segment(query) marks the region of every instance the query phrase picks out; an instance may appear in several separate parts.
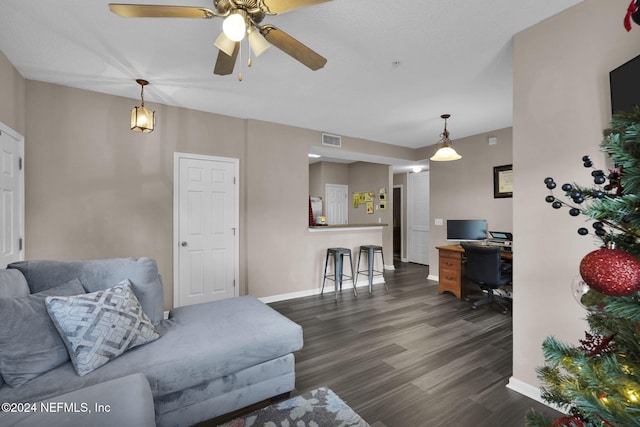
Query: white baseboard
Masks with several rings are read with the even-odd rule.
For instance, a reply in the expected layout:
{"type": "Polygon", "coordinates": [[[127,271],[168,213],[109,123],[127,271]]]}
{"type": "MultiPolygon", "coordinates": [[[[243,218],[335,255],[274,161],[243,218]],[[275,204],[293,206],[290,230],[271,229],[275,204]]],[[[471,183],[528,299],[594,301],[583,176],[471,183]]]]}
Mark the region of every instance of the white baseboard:
{"type": "MultiPolygon", "coordinates": [[[[319,295],[321,290],[322,289],[314,289],[290,293],[258,298],[261,301],[265,303],[269,303],[281,301],[308,296],[319,295]]],[[[335,288],[328,280],[324,292],[326,294],[332,294],[335,292],[335,288]]],[[[368,287],[368,280],[359,280],[356,285],[356,288],[368,287]]],[[[350,281],[343,282],[342,292],[352,289],[352,285],[350,281]]],[[[374,278],[372,283],[375,285],[378,284],[385,283],[384,278],[380,276],[374,278]]]]}
{"type": "Polygon", "coordinates": [[[395,270],[395,266],[393,265],[384,265],[384,270],[391,270],[389,271],[395,270]]]}
{"type": "Polygon", "coordinates": [[[534,386],[517,379],[512,376],[509,381],[506,387],[510,389],[534,400],[545,405],[562,413],[566,413],[566,411],[554,404],[547,402],[541,397],[541,393],[539,387],[534,386]]]}
{"type": "Polygon", "coordinates": [[[433,275],[429,274],[427,278],[427,280],[439,281],[439,276],[435,275],[433,275]]]}

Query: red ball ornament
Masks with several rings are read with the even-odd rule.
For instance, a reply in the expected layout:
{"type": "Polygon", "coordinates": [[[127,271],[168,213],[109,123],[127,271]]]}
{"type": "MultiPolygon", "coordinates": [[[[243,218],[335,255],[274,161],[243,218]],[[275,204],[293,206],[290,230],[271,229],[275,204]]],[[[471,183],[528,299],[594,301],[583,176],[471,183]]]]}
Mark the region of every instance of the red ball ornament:
{"type": "Polygon", "coordinates": [[[583,421],[578,418],[570,416],[562,416],[554,421],[552,424],[552,427],[583,427],[584,425],[583,421]]]}
{"type": "Polygon", "coordinates": [[[583,258],[580,264],[580,274],[587,285],[594,290],[603,294],[614,296],[624,296],[640,290],[640,260],[627,252],[617,249],[599,249],[589,253],[583,258]]]}

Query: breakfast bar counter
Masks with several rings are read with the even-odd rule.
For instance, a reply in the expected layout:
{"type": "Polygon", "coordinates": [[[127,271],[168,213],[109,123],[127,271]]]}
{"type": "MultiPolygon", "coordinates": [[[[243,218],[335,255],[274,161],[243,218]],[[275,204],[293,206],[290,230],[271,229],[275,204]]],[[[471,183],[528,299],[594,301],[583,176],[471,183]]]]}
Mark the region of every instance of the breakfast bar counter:
{"type": "MultiPolygon", "coordinates": [[[[383,232],[387,224],[379,223],[369,224],[350,224],[315,226],[309,226],[307,245],[312,262],[312,270],[316,288],[319,292],[322,282],[324,270],[324,265],[328,248],[340,247],[350,249],[352,254],[354,272],[356,269],[360,246],[365,245],[374,245],[383,246],[383,232]]],[[[357,286],[368,286],[367,276],[360,276],[357,286]]],[[[377,256],[375,269],[381,271],[384,267],[377,256]]],[[[374,279],[374,284],[385,282],[381,276],[374,279]]],[[[333,273],[333,266],[330,262],[328,273],[333,273]]],[[[333,282],[327,281],[327,286],[332,290],[333,282]]],[[[352,274],[348,265],[346,269],[347,274],[352,274]]],[[[348,282],[346,290],[351,287],[352,283],[348,282]]],[[[386,268],[393,268],[392,265],[386,268]]],[[[388,259],[392,259],[390,254],[388,259]]]]}
{"type": "Polygon", "coordinates": [[[326,225],[310,226],[309,229],[310,232],[326,231],[343,231],[366,230],[375,230],[377,229],[382,230],[382,227],[387,226],[387,224],[377,223],[372,223],[368,224],[336,224],[326,225]]]}

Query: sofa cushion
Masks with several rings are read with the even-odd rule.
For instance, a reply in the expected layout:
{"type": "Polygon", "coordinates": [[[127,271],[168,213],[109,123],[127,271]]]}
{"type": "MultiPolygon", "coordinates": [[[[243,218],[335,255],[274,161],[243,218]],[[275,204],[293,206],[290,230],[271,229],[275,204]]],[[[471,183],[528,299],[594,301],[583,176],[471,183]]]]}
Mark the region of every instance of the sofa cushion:
{"type": "Polygon", "coordinates": [[[144,375],[138,373],[76,390],[39,403],[36,411],[9,412],[0,412],[0,426],[31,427],[37,426],[56,427],[82,426],[103,427],[123,426],[130,427],[155,427],[155,414],[152,394],[149,384],[144,375]],[[40,410],[41,406],[51,410],[40,410]]]}
{"type": "MultiPolygon", "coordinates": [[[[14,298],[25,297],[29,295],[30,291],[25,278],[20,271],[13,269],[0,269],[0,298],[14,298]]],[[[1,371],[0,374],[0,387],[4,382],[1,376],[1,371]]]]}
{"type": "Polygon", "coordinates": [[[136,295],[143,309],[154,325],[163,320],[164,303],[162,282],[158,272],[156,262],[149,258],[115,258],[99,260],[75,261],[55,261],[45,260],[23,261],[10,264],[6,268],[20,270],[26,279],[32,294],[67,281],[77,277],[88,292],[93,292],[106,289],[125,279],[129,279],[136,295]]]}
{"type": "Polygon", "coordinates": [[[130,349],[157,339],[159,336],[150,320],[143,311],[129,283],[126,279],[114,287],[92,293],[68,297],[52,296],[45,299],[47,309],[68,350],[73,365],[78,375],[83,376],[105,364],[130,349]]]}
{"type": "Polygon", "coordinates": [[[26,280],[20,271],[13,269],[0,269],[0,298],[15,298],[28,296],[30,293],[26,280]]]}
{"type": "Polygon", "coordinates": [[[5,382],[13,387],[19,386],[69,360],[66,348],[48,314],[45,305],[46,296],[59,295],[66,296],[84,293],[84,288],[77,278],[68,282],[44,291],[21,298],[0,298],[0,372],[5,382]]]}

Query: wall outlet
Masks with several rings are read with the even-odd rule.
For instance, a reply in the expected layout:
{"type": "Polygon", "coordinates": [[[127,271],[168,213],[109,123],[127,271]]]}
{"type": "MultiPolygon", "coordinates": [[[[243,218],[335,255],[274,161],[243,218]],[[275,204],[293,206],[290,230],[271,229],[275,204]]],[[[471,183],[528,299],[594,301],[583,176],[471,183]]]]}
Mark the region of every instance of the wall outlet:
{"type": "Polygon", "coordinates": [[[434,221],[434,225],[438,226],[442,226],[443,224],[443,219],[437,218],[434,221]]]}

